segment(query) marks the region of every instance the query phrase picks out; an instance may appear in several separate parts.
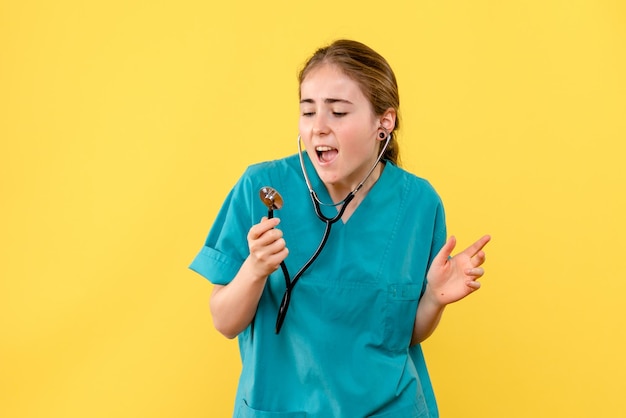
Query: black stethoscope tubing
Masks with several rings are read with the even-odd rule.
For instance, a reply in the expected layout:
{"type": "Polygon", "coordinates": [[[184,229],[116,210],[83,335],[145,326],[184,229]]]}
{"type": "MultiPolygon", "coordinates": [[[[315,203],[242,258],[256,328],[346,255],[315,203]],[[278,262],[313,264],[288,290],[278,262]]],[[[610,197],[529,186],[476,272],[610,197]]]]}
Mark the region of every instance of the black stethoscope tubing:
{"type": "MultiPolygon", "coordinates": [[[[343,214],[348,203],[354,198],[354,194],[351,192],[344,201],[343,205],[336,216],[332,218],[328,218],[322,214],[318,203],[314,200],[317,215],[325,222],[325,228],[322,239],[314,253],[304,265],[300,269],[292,279],[284,261],[281,262],[280,266],[285,280],[286,288],[282,298],[278,313],[275,331],[278,335],[283,324],[290,301],[291,293],[296,284],[303,274],[309,268],[319,255],[324,247],[328,239],[332,225],[340,219],[343,214]]],[[[268,209],[268,218],[272,218],[273,209],[268,209]]]]}
{"type": "MultiPolygon", "coordinates": [[[[314,207],[315,212],[318,218],[325,223],[325,230],[321,241],[314,253],[295,275],[292,280],[284,261],[280,264],[286,284],[286,289],[281,302],[278,313],[275,330],[276,334],[279,333],[285,318],[290,303],[291,293],[297,282],[316,259],[323,249],[328,239],[332,225],[338,221],[343,215],[349,203],[350,203],[377,166],[386,150],[391,138],[390,133],[376,161],[365,177],[354,190],[353,190],[340,202],[336,204],[326,204],[322,203],[313,189],[309,180],[305,167],[300,136],[298,136],[298,150],[302,172],[314,207]],[[341,206],[335,217],[328,217],[322,213],[320,205],[331,206],[341,206]]],[[[268,208],[268,218],[273,218],[273,208],[268,208]]]]}

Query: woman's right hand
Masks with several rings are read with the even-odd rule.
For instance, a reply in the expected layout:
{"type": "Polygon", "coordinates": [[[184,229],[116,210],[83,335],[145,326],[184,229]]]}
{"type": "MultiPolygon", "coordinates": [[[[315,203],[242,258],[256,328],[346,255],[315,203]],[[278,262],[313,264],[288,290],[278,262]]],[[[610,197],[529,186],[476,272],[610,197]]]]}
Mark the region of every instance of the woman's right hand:
{"type": "Polygon", "coordinates": [[[282,231],[276,227],[280,222],[280,218],[271,218],[263,217],[259,223],[251,227],[248,233],[247,238],[250,254],[249,259],[255,272],[261,277],[265,278],[280,267],[281,262],[285,260],[289,252],[286,246],[282,231]]]}
{"type": "Polygon", "coordinates": [[[210,304],[213,321],[216,329],[228,338],[234,338],[250,324],[256,312],[268,276],[280,267],[281,262],[287,257],[288,253],[282,231],[276,228],[280,221],[276,218],[269,219],[264,216],[259,223],[251,227],[248,233],[247,238],[250,253],[231,282],[226,285],[215,285],[211,297],[210,304]]]}

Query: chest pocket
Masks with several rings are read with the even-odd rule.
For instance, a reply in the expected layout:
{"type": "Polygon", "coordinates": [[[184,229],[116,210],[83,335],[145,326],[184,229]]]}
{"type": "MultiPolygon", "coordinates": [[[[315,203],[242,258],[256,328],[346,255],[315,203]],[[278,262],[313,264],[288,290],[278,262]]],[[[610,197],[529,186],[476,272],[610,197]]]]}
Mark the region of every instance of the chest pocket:
{"type": "Polygon", "coordinates": [[[421,285],[415,284],[393,283],[388,285],[387,292],[387,297],[384,318],[384,328],[385,346],[392,351],[398,351],[407,349],[409,345],[413,329],[419,299],[421,291],[421,285]]]}

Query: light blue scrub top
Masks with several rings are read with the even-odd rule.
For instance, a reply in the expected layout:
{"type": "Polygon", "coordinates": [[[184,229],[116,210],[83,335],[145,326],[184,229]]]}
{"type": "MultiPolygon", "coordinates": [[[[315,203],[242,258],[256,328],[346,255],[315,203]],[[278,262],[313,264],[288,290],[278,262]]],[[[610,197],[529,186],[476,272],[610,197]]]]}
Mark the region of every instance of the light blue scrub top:
{"type": "MultiPolygon", "coordinates": [[[[238,418],[371,417],[406,418],[438,417],[437,406],[420,345],[409,347],[418,301],[425,285],[428,266],[446,239],[444,212],[440,199],[429,183],[387,162],[379,179],[345,224],[341,220],[334,224],[326,245],[319,257],[301,278],[293,290],[290,306],[280,334],[275,334],[277,311],[285,290],[285,281],[280,268],[269,277],[254,320],[238,337],[242,367],[233,416],[238,418]]],[[[292,277],[313,254],[322,237],[325,224],[317,218],[296,156],[250,166],[227,197],[203,247],[189,267],[215,284],[226,285],[232,280],[249,253],[246,236],[251,226],[267,215],[267,209],[259,198],[259,190],[265,186],[274,187],[284,198],[284,207],[276,212],[290,253],[285,261],[292,277]]],[[[323,202],[332,201],[305,153],[308,173],[314,188],[323,202]]],[[[334,207],[322,207],[326,216],[337,212],[334,207]]]]}

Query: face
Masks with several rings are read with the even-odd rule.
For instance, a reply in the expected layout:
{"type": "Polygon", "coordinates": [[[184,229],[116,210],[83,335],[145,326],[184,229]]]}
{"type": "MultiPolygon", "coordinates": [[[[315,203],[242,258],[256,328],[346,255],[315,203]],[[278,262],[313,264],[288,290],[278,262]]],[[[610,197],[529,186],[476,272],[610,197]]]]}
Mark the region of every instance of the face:
{"type": "Polygon", "coordinates": [[[323,64],[310,72],[303,81],[300,87],[300,107],[299,133],[318,174],[331,193],[346,193],[354,189],[363,179],[377,159],[379,150],[380,139],[378,135],[380,131],[381,121],[374,113],[370,104],[357,83],[342,72],[337,66],[330,64],[323,64]]]}

